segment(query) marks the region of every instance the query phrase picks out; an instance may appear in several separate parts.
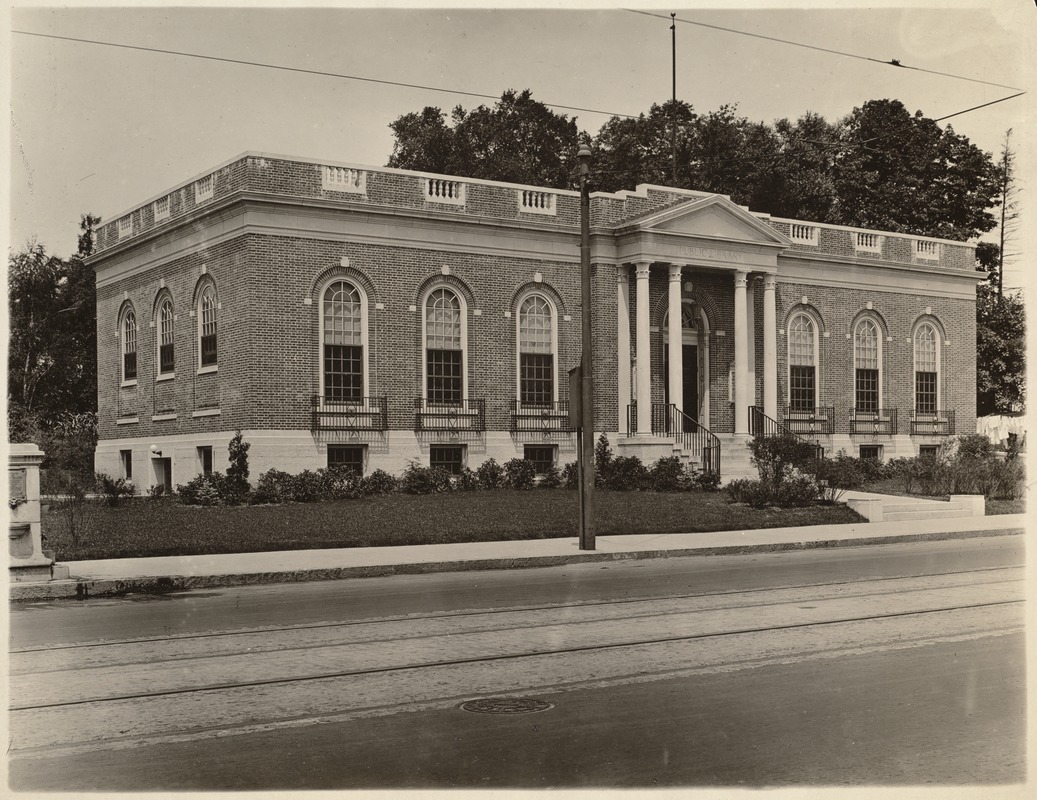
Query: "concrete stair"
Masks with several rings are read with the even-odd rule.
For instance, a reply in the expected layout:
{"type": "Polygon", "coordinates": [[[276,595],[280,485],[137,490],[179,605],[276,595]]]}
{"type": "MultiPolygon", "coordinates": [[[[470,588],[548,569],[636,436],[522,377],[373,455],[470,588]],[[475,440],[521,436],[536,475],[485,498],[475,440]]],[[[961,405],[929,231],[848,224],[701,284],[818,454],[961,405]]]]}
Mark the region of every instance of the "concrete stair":
{"type": "Polygon", "coordinates": [[[863,492],[847,492],[844,498],[853,509],[872,522],[920,522],[942,519],[956,519],[985,516],[985,502],[983,496],[973,495],[954,495],[947,501],[874,494],[863,492]]]}

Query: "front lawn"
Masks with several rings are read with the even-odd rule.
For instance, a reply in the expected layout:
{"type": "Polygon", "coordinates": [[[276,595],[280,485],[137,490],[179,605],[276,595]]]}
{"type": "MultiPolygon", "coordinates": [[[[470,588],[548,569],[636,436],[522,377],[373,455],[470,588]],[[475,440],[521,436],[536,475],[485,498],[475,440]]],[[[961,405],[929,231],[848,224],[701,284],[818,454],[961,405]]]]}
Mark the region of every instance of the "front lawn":
{"type": "MultiPolygon", "coordinates": [[[[84,505],[77,521],[78,543],[73,543],[66,514],[54,504],[42,515],[46,548],[55,550],[58,561],[91,559],[445,543],[573,537],[577,535],[577,492],[564,490],[499,490],[432,495],[397,494],[334,502],[238,507],[191,507],[168,500],[136,498],[111,509],[92,500],[84,505]]],[[[728,503],[724,493],[596,492],[596,534],[698,532],[861,522],[861,518],[842,504],[788,509],[757,509],[728,503]]]]}

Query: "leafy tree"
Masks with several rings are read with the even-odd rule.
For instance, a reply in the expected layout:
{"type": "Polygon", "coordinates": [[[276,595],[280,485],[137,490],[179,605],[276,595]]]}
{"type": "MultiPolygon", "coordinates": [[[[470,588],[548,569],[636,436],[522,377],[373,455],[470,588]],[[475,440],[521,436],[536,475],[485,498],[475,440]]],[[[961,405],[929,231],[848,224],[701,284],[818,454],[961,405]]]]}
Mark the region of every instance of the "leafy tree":
{"type": "Polygon", "coordinates": [[[483,104],[468,112],[459,105],[452,111],[450,127],[446,124],[443,112],[437,107],[426,107],[422,112],[403,115],[389,125],[396,140],[387,166],[509,182],[558,188],[575,188],[574,167],[580,140],[575,118],[553,112],[545,105],[533,99],[529,89],[518,93],[509,89],[491,109],[483,104]]]}
{"type": "Polygon", "coordinates": [[[838,125],[842,146],[835,161],[833,172],[837,199],[835,223],[965,241],[993,228],[996,222],[989,209],[997,203],[997,171],[988,154],[971,144],[967,137],[956,135],[950,125],[943,129],[919,111],[913,115],[897,100],[873,100],[856,109],[838,125]]]}
{"type": "Polygon", "coordinates": [[[636,118],[612,117],[603,125],[594,141],[594,188],[601,191],[614,191],[633,188],[638,184],[675,185],[681,188],[692,188],[691,155],[697,117],[691,105],[681,101],[670,101],[663,105],[652,104],[648,114],[642,114],[636,118]],[[672,179],[672,130],[676,125],[677,165],[677,180],[672,179]]]}
{"type": "Polygon", "coordinates": [[[977,289],[977,414],[981,416],[1020,410],[1025,405],[1025,314],[1021,294],[1009,294],[998,299],[996,286],[981,284],[977,289]]]}

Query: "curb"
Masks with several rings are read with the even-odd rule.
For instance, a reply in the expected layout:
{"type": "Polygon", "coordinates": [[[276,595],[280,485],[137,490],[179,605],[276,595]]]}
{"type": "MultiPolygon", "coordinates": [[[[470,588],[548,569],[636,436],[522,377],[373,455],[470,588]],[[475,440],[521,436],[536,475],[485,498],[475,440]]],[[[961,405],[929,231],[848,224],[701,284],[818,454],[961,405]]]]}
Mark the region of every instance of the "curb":
{"type": "Polygon", "coordinates": [[[9,600],[17,602],[63,599],[87,600],[91,598],[116,597],[131,594],[164,594],[203,588],[231,587],[436,573],[548,567],[571,564],[698,556],[739,555],[931,541],[1020,535],[1025,532],[1023,528],[1012,528],[910,534],[744,545],[616,552],[590,552],[568,555],[531,556],[527,557],[307,569],[287,571],[187,576],[152,576],[121,579],[100,579],[80,578],[42,583],[11,584],[9,600]]]}

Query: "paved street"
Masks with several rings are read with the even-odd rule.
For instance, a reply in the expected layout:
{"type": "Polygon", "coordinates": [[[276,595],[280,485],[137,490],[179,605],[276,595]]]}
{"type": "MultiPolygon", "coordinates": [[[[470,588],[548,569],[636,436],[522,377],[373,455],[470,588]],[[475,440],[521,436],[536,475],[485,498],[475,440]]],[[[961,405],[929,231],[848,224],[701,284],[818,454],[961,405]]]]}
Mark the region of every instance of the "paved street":
{"type": "Polygon", "coordinates": [[[23,790],[273,789],[858,784],[960,784],[1016,782],[1024,779],[1024,677],[1022,536],[746,556],[662,559],[512,571],[429,575],[243,588],[116,600],[14,606],[11,618],[11,786],[23,790]],[[467,699],[502,697],[538,699],[551,707],[537,713],[482,714],[459,709],[467,699]]]}

